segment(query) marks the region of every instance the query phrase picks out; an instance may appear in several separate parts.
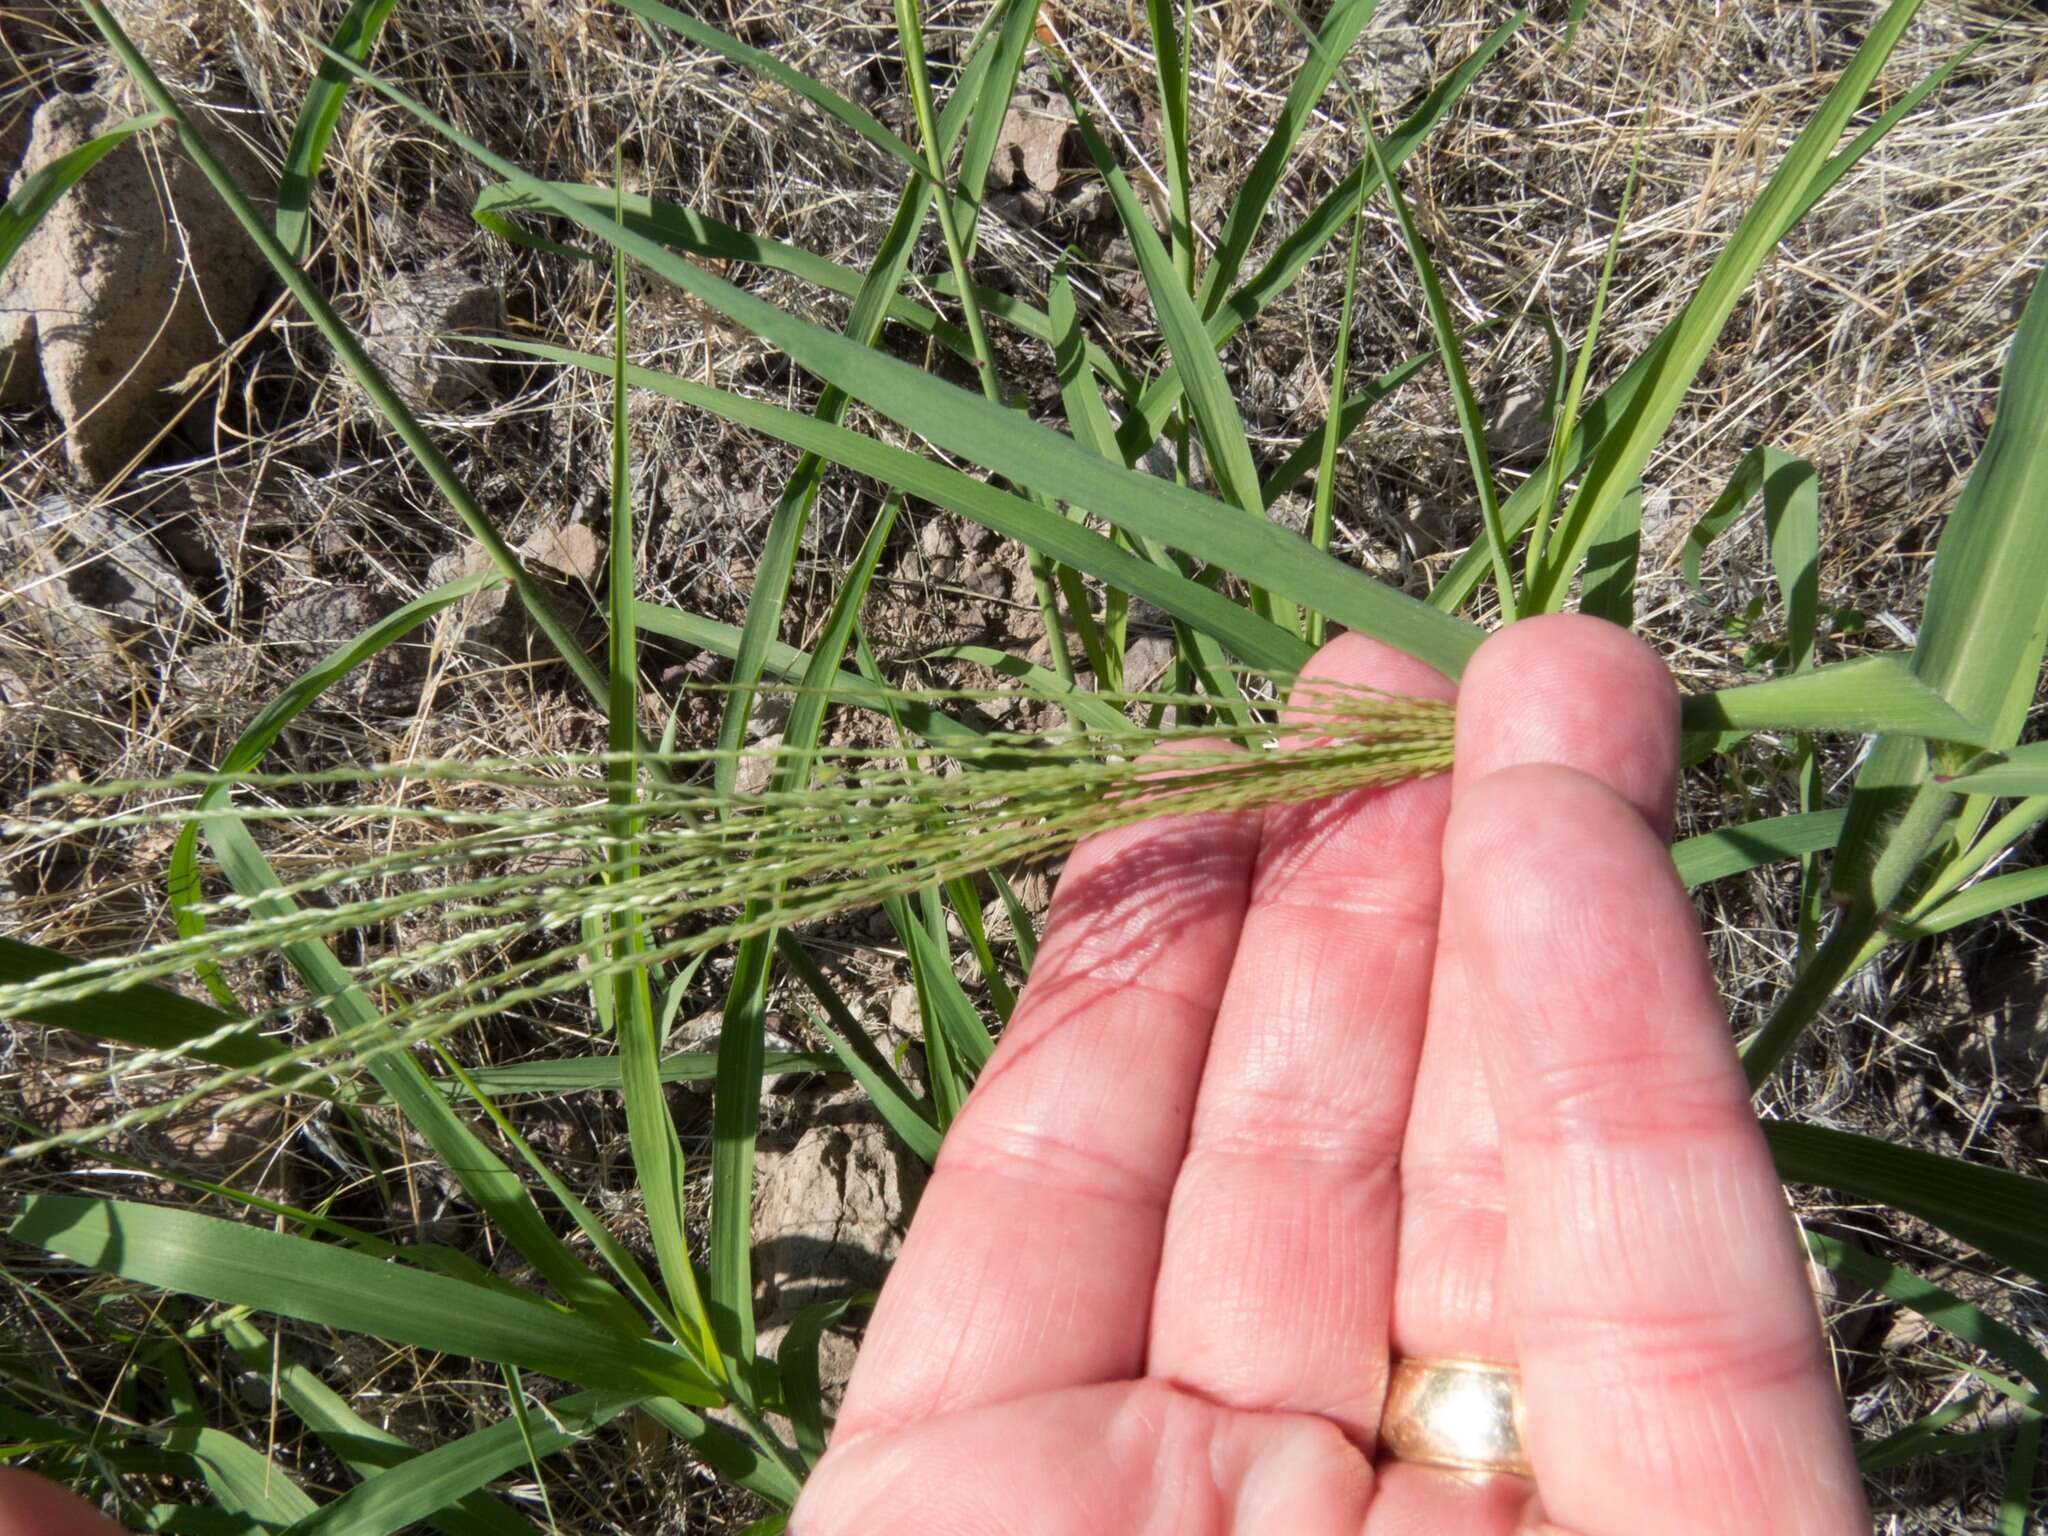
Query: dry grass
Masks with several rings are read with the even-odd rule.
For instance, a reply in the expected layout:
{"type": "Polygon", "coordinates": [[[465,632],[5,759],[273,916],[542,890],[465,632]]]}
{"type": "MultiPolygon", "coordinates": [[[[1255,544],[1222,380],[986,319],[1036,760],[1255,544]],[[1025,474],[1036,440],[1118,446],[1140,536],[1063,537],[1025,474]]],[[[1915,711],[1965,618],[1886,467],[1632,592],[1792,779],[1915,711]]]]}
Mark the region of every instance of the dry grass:
{"type": "MultiPolygon", "coordinates": [[[[1765,267],[1650,470],[1645,514],[1644,625],[1686,681],[1722,681],[1742,667],[1733,616],[1769,583],[1755,529],[1716,547],[1703,603],[1676,580],[1676,545],[1747,449],[1766,442],[1813,460],[1823,495],[1823,603],[1910,627],[1934,538],[1984,435],[2003,347],[2048,241],[2048,24],[2037,9],[1935,1],[1885,75],[1895,93],[1991,25],[2007,29],[1881,147],[1765,267]]],[[[1612,378],[1681,304],[1878,7],[1772,0],[1678,7],[1596,0],[1575,48],[1556,48],[1560,5],[1490,70],[1405,176],[1464,320],[1503,314],[1480,369],[1511,469],[1534,460],[1512,426],[1547,365],[1537,308],[1577,337],[1637,134],[1645,160],[1594,384],[1612,378]]],[[[69,770],[126,777],[207,766],[266,694],[311,657],[274,624],[295,599],[343,588],[385,604],[417,594],[460,530],[292,313],[271,308],[193,395],[181,430],[113,496],[196,540],[202,568],[188,612],[87,669],[16,612],[0,611],[0,658],[30,684],[6,705],[0,769],[10,794],[69,770]]],[[[649,35],[598,0],[400,6],[378,55],[384,68],[463,128],[545,175],[599,179],[622,142],[631,183],[859,266],[880,236],[899,186],[895,168],[781,95],[649,35]]],[[[2042,1171],[2048,1126],[2040,1081],[1980,1045],[1989,994],[2041,935],[2024,913],[1958,940],[1892,956],[1856,986],[1783,1090],[1798,1112],[2042,1171]]],[[[469,223],[474,172],[389,105],[355,99],[329,159],[313,267],[357,320],[392,277],[441,260],[503,285],[516,326],[586,342],[609,322],[601,273],[509,249],[469,223]]],[[[443,636],[414,653],[403,688],[310,715],[280,743],[280,764],[303,767],[403,753],[540,753],[601,747],[604,727],[554,668],[443,636]]],[[[637,403],[646,596],[737,622],[787,452],[652,398],[637,403]]],[[[1425,374],[1368,423],[1345,453],[1336,546],[1348,559],[1416,591],[1475,531],[1449,399],[1425,374]]],[[[597,513],[605,402],[587,378],[510,374],[490,399],[432,423],[487,510],[512,537],[597,513]]],[[[332,6],[307,0],[132,0],[128,19],[171,78],[243,108],[232,121],[273,168],[332,6]]],[[[885,565],[871,634],[892,657],[970,636],[1024,649],[1039,635],[1013,559],[928,513],[885,565]]],[[[1303,52],[1284,19],[1253,4],[1201,11],[1193,86],[1198,225],[1214,228],[1303,52]]],[[[161,845],[129,837],[9,870],[0,905],[8,932],[85,952],[163,930],[161,845]]],[[[981,244],[983,273],[1038,297],[1062,245],[1084,249],[1103,339],[1132,359],[1149,352],[1130,254],[1077,174],[1052,193],[995,197],[981,244]]],[[[374,1177],[317,1114],[291,1105],[229,1164],[278,1187],[333,1194],[357,1217],[476,1248],[485,1239],[424,1166],[402,1159],[374,1177]]],[[[735,1528],[741,1508],[646,1436],[615,1430],[548,1468],[564,1530],[705,1532],[735,1528]]],[[[1320,418],[1340,272],[1327,258],[1228,355],[1256,446],[1281,452],[1320,418]]],[[[902,126],[888,0],[719,1],[708,18],[816,73],[902,126]]],[[[462,1429],[500,1390],[427,1361],[327,1340],[310,1347],[363,1411],[427,1440],[462,1429]]],[[[1738,1019],[1751,1021],[1788,974],[1794,892],[1779,872],[1714,889],[1702,905],[1738,1019]]],[[[1062,0],[1055,19],[1127,153],[1157,144],[1147,54],[1136,8],[1107,0],[1062,0]]],[[[636,347],[668,365],[801,405],[809,389],[787,366],[674,293],[636,294],[636,347]]],[[[1885,1308],[1842,1360],[1858,1421],[1873,1434],[1933,1408],[1961,1377],[1885,1308]]],[[[1427,324],[1391,219],[1376,207],[1366,239],[1353,374],[1377,372],[1426,344],[1427,324]]],[[[1994,1458],[1957,1458],[1889,1475],[1879,1529],[1904,1533],[1983,1529],[2001,1470],[1994,1458]]],[[[571,1177],[631,1222],[621,1125],[611,1110],[573,1101],[541,1106],[530,1120],[571,1177]]],[[[822,614],[874,504],[841,477],[828,488],[807,537],[783,638],[801,642],[822,614]]],[[[2040,1333],[2048,1305],[1981,1275],[1972,1257],[1884,1213],[1808,1202],[1807,1212],[1903,1245],[1918,1267],[2040,1333]]],[[[42,1340],[77,1372],[77,1411],[120,1374],[123,1352],[17,1290],[0,1304],[14,1338],[42,1340]]],[[[0,415],[0,500],[17,507],[66,490],[44,417],[0,415]]],[[[1318,118],[1269,227],[1287,229],[1361,152],[1342,112],[1318,118]]],[[[1478,0],[1420,0],[1407,14],[1441,69],[1468,51],[1503,12],[1478,0]]],[[[63,1067],[37,1035],[9,1039],[0,1088],[29,1119],[52,1114],[63,1067]]],[[[51,24],[0,101],[91,81],[98,55],[51,24]]],[[[1786,781],[1697,773],[1688,784],[1688,825],[1784,804],[1786,781]]],[[[827,942],[884,1021],[892,959],[851,925],[827,942]]],[[[488,1031],[470,1050],[503,1061],[588,1027],[570,1015],[488,1031]]],[[[1385,91],[1401,89],[1403,51],[1381,31],[1363,54],[1385,91]]],[[[824,321],[844,306],[771,276],[759,290],[824,321]]],[[[933,51],[958,47],[980,8],[935,6],[933,51]]],[[[666,710],[687,657],[653,655],[650,710],[666,710]]],[[[286,1442],[279,1454],[326,1487],[338,1472],[315,1447],[286,1442]]],[[[1013,377],[1049,380],[1045,356],[1004,341],[1013,377]]],[[[243,1403],[231,1373],[202,1387],[211,1402],[243,1403]]],[[[2039,981],[2002,1004],[2020,1032],[2039,981]]],[[[186,1147],[128,1149],[219,1169],[186,1147]]],[[[245,1433],[266,1444],[264,1411],[251,1407],[245,1433]]]]}

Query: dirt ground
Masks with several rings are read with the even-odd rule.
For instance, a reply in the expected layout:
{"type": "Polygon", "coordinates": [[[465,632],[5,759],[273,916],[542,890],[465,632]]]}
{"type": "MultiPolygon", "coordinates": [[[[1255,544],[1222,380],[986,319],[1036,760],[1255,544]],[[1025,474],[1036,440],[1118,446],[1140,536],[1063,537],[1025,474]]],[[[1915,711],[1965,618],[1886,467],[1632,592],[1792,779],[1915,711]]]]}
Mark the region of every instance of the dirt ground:
{"type": "MultiPolygon", "coordinates": [[[[166,426],[81,465],[48,400],[0,389],[0,781],[10,800],[55,777],[143,778],[211,766],[275,689],[336,641],[472,559],[462,527],[288,299],[260,281],[206,336],[204,364],[150,395],[166,426]],[[49,552],[50,509],[86,509],[134,549],[49,552]],[[81,569],[121,592],[75,590],[81,569]]],[[[1784,243],[1742,301],[1646,478],[1641,626],[1690,687],[1747,676],[1775,635],[1759,526],[1717,543],[1697,596],[1678,579],[1677,548],[1747,449],[1767,443],[1816,465],[1823,507],[1823,660],[1910,641],[1935,540],[1988,428],[2001,358],[2048,236],[2048,16],[2035,6],[1931,0],[1883,77],[1887,102],[1975,37],[1997,33],[1784,243]]],[[[1463,321],[1502,316],[1475,359],[1503,474],[1524,474],[1542,454],[1547,317],[1576,340],[1636,145],[1643,165],[1592,385],[1611,380],[1679,309],[1880,8],[1866,0],[1595,0],[1572,47],[1560,47],[1565,6],[1548,1],[1403,172],[1463,321]]],[[[485,510],[590,624],[601,579],[607,400],[602,386],[566,372],[434,363],[433,319],[605,349],[611,306],[604,270],[508,245],[470,219],[480,173],[389,104],[351,98],[314,201],[313,275],[354,325],[371,332],[485,510]]],[[[604,181],[620,143],[629,184],[861,269],[894,210],[900,168],[781,92],[640,26],[602,0],[462,0],[397,9],[377,62],[465,130],[544,177],[604,181]]],[[[1835,1005],[1766,1108],[2038,1174],[2048,1172],[2048,1030],[2042,913],[2024,911],[1886,956],[1835,1005]]],[[[274,761],[303,770],[416,755],[525,757],[602,748],[605,724],[515,615],[473,610],[394,651],[286,732],[274,761]]],[[[791,453],[677,405],[635,400],[641,595],[736,625],[791,453]]],[[[1041,301],[1056,258],[1071,245],[1096,338],[1134,364],[1156,349],[1131,252],[1032,70],[1024,110],[997,169],[978,257],[984,280],[1041,301]]],[[[1477,530],[1450,398],[1427,371],[1370,417],[1343,455],[1335,549],[1357,565],[1418,594],[1477,530]]],[[[332,5],[306,0],[131,0],[119,9],[166,77],[204,99],[251,176],[273,178],[332,5]]],[[[956,641],[1044,651],[1027,572],[993,537],[914,505],[894,536],[865,618],[875,651],[904,678],[959,679],[917,658],[956,641]]],[[[1193,109],[1197,228],[1215,230],[1304,53],[1279,11],[1250,0],[1197,9],[1193,109]]],[[[162,840],[127,835],[1,861],[0,929],[86,954],[166,933],[162,840]]],[[[565,1531],[736,1531],[748,1511],[636,1423],[549,1465],[565,1531]]],[[[1226,355],[1257,454],[1275,464],[1323,415],[1342,267],[1328,255],[1226,355]]],[[[888,0],[703,1],[705,17],[909,127],[888,0]]],[[[1841,1371],[1859,1434],[1880,1435],[1968,1391],[1956,1345],[1881,1300],[1831,1301],[1841,1371]]],[[[344,1180],[317,1113],[291,1103],[266,1119],[111,1150],[316,1197],[344,1180]]],[[[640,359],[801,407],[813,390],[787,363],[671,289],[635,285],[632,346],[640,359]]],[[[1784,869],[1709,887],[1700,901],[1737,1027],[1755,1024],[1789,976],[1797,884],[1784,869]]],[[[1142,6],[1062,0],[1045,7],[1128,163],[1159,142],[1142,6]]],[[[37,105],[63,92],[137,105],[68,18],[10,5],[0,55],[0,172],[22,153],[37,105]]],[[[1866,1241],[2048,1342],[2048,1300],[1918,1223],[1804,1190],[1802,1218],[1866,1241]]],[[[1487,0],[1385,0],[1353,62],[1389,110],[1412,99],[1508,14],[1487,0]]],[[[312,1345],[333,1385],[423,1443],[473,1425],[472,1385],[447,1365],[328,1340],[312,1345]]],[[[1882,1532],[1990,1531],[2005,1467],[1997,1450],[1894,1467],[1873,1485],[1882,1532]]],[[[1428,344],[1428,319],[1385,205],[1366,229],[1352,376],[1374,375],[1428,344]]],[[[622,1119],[584,1095],[526,1109],[528,1133],[633,1233],[622,1119]]],[[[107,1113],[91,1057],[0,1025],[0,1102],[31,1126],[107,1113]]],[[[806,534],[782,639],[812,636],[878,506],[873,487],[833,475],[806,534]]],[[[88,1399],[120,1376],[121,1346],[39,1311],[14,1284],[0,1292],[0,1330],[55,1344],[88,1399]]],[[[1793,787],[1782,763],[1690,775],[1683,831],[1786,808],[1793,787]]],[[[1290,227],[1363,151],[1342,110],[1314,122],[1266,234],[1290,227]]],[[[861,921],[824,935],[834,969],[881,1027],[904,977],[861,921]]],[[[444,1241],[479,1242],[475,1221],[423,1165],[384,1221],[444,1241]]],[[[720,669],[683,648],[650,643],[645,667],[650,721],[720,669]]],[[[588,1025],[569,1017],[465,1039],[476,1060],[513,1061],[588,1025]]],[[[774,272],[743,271],[749,288],[825,324],[843,320],[844,301],[774,272]]],[[[1058,419],[1051,359],[1007,333],[1003,362],[1058,419]]],[[[960,48],[982,8],[950,3],[929,17],[935,56],[960,48]]],[[[304,867],[355,855],[331,828],[276,853],[304,867]]],[[[77,1186],[85,1156],[7,1175],[16,1188],[77,1186]]],[[[716,713],[699,697],[680,716],[684,743],[709,744],[716,713]]],[[[332,1468],[313,1446],[279,1448],[318,1484],[332,1468]]],[[[793,1140],[808,1102],[776,1096],[771,1114],[793,1140]]],[[[1827,748],[1831,790],[1853,769],[1853,742],[1827,748]]],[[[685,1016],[714,1007],[721,978],[708,966],[685,1016]]],[[[709,1136],[703,1099],[683,1100],[685,1137],[709,1136]]],[[[933,233],[914,270],[945,266],[933,233]]]]}

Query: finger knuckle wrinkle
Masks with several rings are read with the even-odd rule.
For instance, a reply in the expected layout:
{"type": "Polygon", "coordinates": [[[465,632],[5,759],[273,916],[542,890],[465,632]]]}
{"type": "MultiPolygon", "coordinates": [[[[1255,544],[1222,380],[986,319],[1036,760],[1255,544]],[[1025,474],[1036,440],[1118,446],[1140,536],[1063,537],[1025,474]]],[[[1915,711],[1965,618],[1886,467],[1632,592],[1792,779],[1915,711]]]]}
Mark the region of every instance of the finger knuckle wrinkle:
{"type": "Polygon", "coordinates": [[[1523,1110],[1516,1117],[1516,1134],[1520,1140],[1554,1144],[1589,1143],[1607,1147],[1691,1143],[1745,1129],[1746,1112],[1730,1093],[1727,1073],[1676,1064],[1661,1053],[1646,1053],[1634,1056],[1614,1055],[1551,1065],[1524,1074],[1518,1094],[1523,1110]]]}
{"type": "Polygon", "coordinates": [[[984,1132],[941,1162],[934,1177],[969,1174],[1028,1186],[1036,1192],[1050,1192],[1116,1206],[1159,1208],[1168,1193],[1165,1181],[1156,1173],[1119,1161],[1101,1148],[1040,1129],[1007,1127],[984,1132]]]}
{"type": "Polygon", "coordinates": [[[1403,1127],[1380,1114],[1332,1112],[1328,1103],[1304,1104],[1299,1094],[1239,1094],[1228,1125],[1199,1131],[1188,1160],[1208,1159],[1255,1164],[1310,1164],[1335,1167],[1393,1170],[1399,1158],[1403,1127]]]}
{"type": "Polygon", "coordinates": [[[1772,1392],[1805,1378],[1816,1360],[1814,1336],[1803,1329],[1760,1324],[1752,1314],[1730,1308],[1708,1308],[1578,1314],[1551,1312],[1530,1320],[1531,1329],[1544,1340],[1543,1351],[1574,1362],[1575,1368],[1609,1382],[1617,1391],[1645,1393],[1666,1402],[1676,1394],[1726,1403],[1772,1392]]]}

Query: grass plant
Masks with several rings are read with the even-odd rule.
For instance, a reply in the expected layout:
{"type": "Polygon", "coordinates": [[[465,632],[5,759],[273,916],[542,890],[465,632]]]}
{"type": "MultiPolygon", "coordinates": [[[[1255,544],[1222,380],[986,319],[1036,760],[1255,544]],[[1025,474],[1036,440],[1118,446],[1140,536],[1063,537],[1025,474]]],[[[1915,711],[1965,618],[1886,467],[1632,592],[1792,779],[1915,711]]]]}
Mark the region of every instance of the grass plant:
{"type": "MultiPolygon", "coordinates": [[[[715,1477],[786,1510],[827,1436],[818,1339],[858,1307],[844,1299],[800,1314],[771,1358],[757,1332],[751,1229],[764,1074],[848,1075],[914,1157],[930,1162],[1028,975],[1037,935],[1008,878],[1092,833],[1149,817],[1290,803],[1448,767],[1448,707],[1325,688],[1281,729],[1278,702],[1325,633],[1355,628],[1457,675],[1489,623],[1576,606],[1637,624],[1645,474],[1772,253],[1967,57],[1961,53],[1890,98],[1879,86],[1921,3],[1890,0],[1766,176],[1684,307],[1624,362],[1614,341],[1646,131],[1636,137],[1577,348],[1558,335],[1545,454],[1509,491],[1468,357],[1478,338],[1523,316],[1461,313],[1453,247],[1425,230],[1404,193],[1436,130],[1506,49],[1564,45],[1517,11],[1394,121],[1346,81],[1351,163],[1292,227],[1272,231],[1305,134],[1373,15],[1373,0],[1329,6],[1245,179],[1207,230],[1190,146],[1202,29],[1189,8],[1147,0],[1165,227],[1034,0],[995,0],[947,55],[914,0],[896,0],[891,62],[904,99],[885,110],[658,0],[618,0],[666,48],[717,59],[879,155],[901,188],[881,245],[855,265],[628,187],[623,151],[580,184],[543,177],[501,154],[397,81],[376,55],[396,0],[350,5],[299,110],[273,219],[233,179],[108,7],[82,8],[150,109],[25,183],[0,217],[0,264],[97,156],[144,132],[194,159],[386,425],[490,559],[348,638],[269,702],[212,770],[57,782],[16,810],[4,833],[31,856],[87,839],[165,836],[172,934],[88,958],[0,939],[0,1016],[97,1042],[109,1082],[165,1084],[142,1104],[12,1145],[12,1167],[128,1137],[195,1107],[307,1103],[365,1150],[391,1135],[432,1155],[521,1278],[454,1246],[395,1245],[359,1223],[222,1183],[162,1201],[36,1192],[12,1215],[10,1263],[32,1252],[175,1304],[151,1329],[149,1404],[84,1429],[72,1403],[0,1412],[14,1451],[109,1489],[165,1466],[205,1487],[219,1528],[378,1536],[425,1521],[456,1536],[552,1526],[549,1463],[615,1421],[658,1425],[715,1477]],[[566,619],[311,274],[323,164],[352,107],[403,115],[477,172],[476,222],[509,245],[604,274],[610,349],[586,352],[552,315],[496,351],[603,387],[609,437],[602,662],[566,619]],[[604,722],[604,751],[401,759],[317,771],[268,764],[281,738],[336,685],[435,617],[504,583],[604,722]],[[640,594],[634,410],[662,400],[793,448],[737,627],[640,594]],[[1089,172],[1130,251],[1158,345],[1141,357],[1090,333],[1078,252],[1058,256],[1040,303],[977,274],[997,145],[1029,58],[1065,97],[1089,172]],[[1004,684],[970,689],[893,681],[862,628],[899,520],[936,506],[1023,547],[1046,650],[951,647],[1004,684]],[[1440,365],[1468,472],[1473,540],[1422,593],[1373,579],[1336,549],[1339,454],[1379,406],[1440,365]],[[507,1417],[429,1448],[393,1440],[285,1356],[274,1319],[497,1365],[507,1417]],[[1343,274],[1326,420],[1271,454],[1240,409],[1232,343],[1334,250],[1343,274]],[[499,1101],[539,1092],[618,1094],[645,1241],[624,1242],[604,1204],[563,1176],[499,1101]],[[807,410],[775,404],[636,348],[635,306],[675,294],[784,359],[816,389],[807,410]],[[311,1492],[273,1454],[219,1428],[181,1361],[216,1335],[243,1360],[271,1360],[268,1392],[346,1471],[311,1492]],[[879,909],[915,987],[922,1067],[890,1056],[812,950],[824,923],[879,909]],[[1346,396],[1367,218],[1382,197],[1414,281],[1432,347],[1346,396]],[[879,505],[804,650],[779,639],[820,494],[845,481],[879,505]],[[646,717],[647,638],[727,657],[713,740],[681,749],[646,717]],[[496,1069],[464,1062],[457,1044],[498,1019],[584,1006],[610,1047],[496,1069]],[[1166,686],[1129,687],[1125,645],[1136,606],[1154,605],[1174,637],[1166,686]],[[671,1051],[675,1008],[703,976],[723,989],[715,1044],[671,1051]],[[693,1167],[665,1088],[712,1083],[708,1173],[693,1167]],[[813,1050],[771,1050],[768,1014],[784,982],[814,998],[813,1050]],[[837,329],[756,292],[752,272],[851,300],[837,329]],[[295,831],[321,826],[360,853],[351,863],[285,861],[295,831]],[[431,918],[436,938],[366,954],[360,936],[431,918]],[[1313,474],[1306,534],[1275,520],[1275,504],[1313,474]],[[572,1389],[531,1411],[527,1371],[572,1389]],[[767,708],[784,710],[773,745],[749,746],[767,708]]],[[[1821,484],[1809,462],[1769,444],[1750,451],[1684,543],[1685,576],[1760,503],[1783,647],[1761,674],[1686,698],[1691,759],[1711,771],[1787,741],[1793,807],[1682,839],[1673,858],[1693,886],[1796,860],[1800,886],[1796,963],[1742,1052],[1759,1090],[1794,1060],[1832,998],[1890,945],[1958,928],[2048,893],[2040,870],[2001,868],[2048,815],[2048,768],[2028,732],[2048,628],[2048,290],[2035,283],[2006,358],[1995,420],[1938,546],[1911,646],[1853,655],[1820,643],[1821,484]],[[1845,784],[1821,769],[1868,737],[1845,784]]],[[[1815,1231],[1814,1260],[1923,1315],[1975,1353],[1973,1396],[1863,1443],[1870,1472],[1964,1449],[2011,1448],[2001,1528],[2022,1528],[2048,1399],[2048,1362],[2024,1333],[1896,1263],[1815,1231]]],[[[1773,1117],[1765,1126],[1784,1175],[1918,1218],[2030,1281],[2048,1281],[2048,1182],[1868,1136],[1773,1117]]]]}

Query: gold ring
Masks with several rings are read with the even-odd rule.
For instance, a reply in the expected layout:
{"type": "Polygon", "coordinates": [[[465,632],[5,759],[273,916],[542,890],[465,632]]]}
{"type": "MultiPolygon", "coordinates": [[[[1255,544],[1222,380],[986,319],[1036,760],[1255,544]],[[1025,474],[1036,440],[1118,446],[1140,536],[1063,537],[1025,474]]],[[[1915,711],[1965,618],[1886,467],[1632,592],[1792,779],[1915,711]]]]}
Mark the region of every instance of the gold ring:
{"type": "Polygon", "coordinates": [[[1396,1460],[1472,1472],[1532,1475],[1521,1438],[1522,1405],[1519,1372],[1512,1366],[1494,1362],[1459,1359],[1399,1358],[1393,1362],[1379,1440],[1386,1453],[1396,1460]]]}

